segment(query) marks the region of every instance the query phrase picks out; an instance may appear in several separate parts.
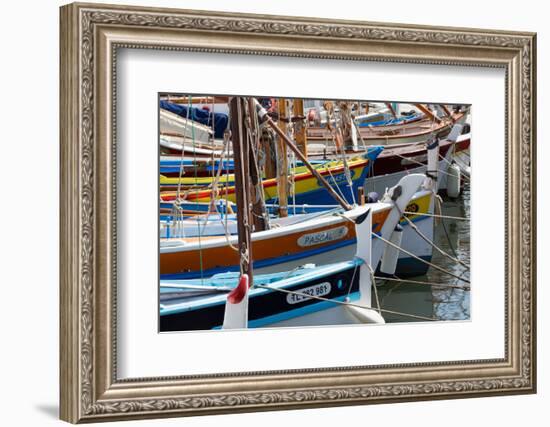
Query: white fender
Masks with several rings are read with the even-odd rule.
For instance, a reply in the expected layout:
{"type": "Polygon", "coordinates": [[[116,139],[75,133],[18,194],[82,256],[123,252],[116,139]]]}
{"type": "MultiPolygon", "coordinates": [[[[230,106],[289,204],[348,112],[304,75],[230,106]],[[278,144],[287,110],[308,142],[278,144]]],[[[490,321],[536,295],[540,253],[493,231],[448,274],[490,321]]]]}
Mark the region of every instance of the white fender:
{"type": "Polygon", "coordinates": [[[248,302],[249,278],[247,274],[243,274],[240,278],[238,285],[228,294],[225,307],[224,319],[222,329],[246,329],[248,326],[248,302]]]}
{"type": "Polygon", "coordinates": [[[448,175],[447,180],[447,195],[452,198],[455,198],[459,196],[461,191],[461,172],[460,168],[456,163],[452,163],[447,170],[448,175]]]}

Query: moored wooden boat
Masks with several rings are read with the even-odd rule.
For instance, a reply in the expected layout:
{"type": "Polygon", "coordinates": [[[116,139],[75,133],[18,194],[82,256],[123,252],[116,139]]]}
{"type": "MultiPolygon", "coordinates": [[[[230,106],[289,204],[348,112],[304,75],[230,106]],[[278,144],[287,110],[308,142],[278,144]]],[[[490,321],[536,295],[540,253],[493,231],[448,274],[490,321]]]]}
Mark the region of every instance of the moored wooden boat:
{"type": "MultiPolygon", "coordinates": [[[[365,206],[358,206],[344,213],[322,216],[288,226],[252,233],[252,240],[255,270],[260,273],[289,270],[305,263],[312,263],[320,264],[349,259],[353,256],[356,239],[353,221],[365,210],[365,206]]],[[[160,250],[160,271],[162,279],[175,279],[207,277],[217,273],[234,270],[238,265],[239,255],[234,249],[238,236],[223,236],[161,239],[160,250]]],[[[392,233],[403,212],[425,179],[424,175],[412,174],[403,178],[397,186],[390,189],[381,202],[365,205],[372,209],[373,221],[373,231],[387,237],[392,233]]],[[[373,243],[373,265],[377,265],[383,246],[379,240],[373,243]]],[[[423,190],[425,195],[432,194],[427,190],[423,190]]]]}
{"type": "Polygon", "coordinates": [[[294,270],[272,274],[254,275],[254,282],[250,290],[247,282],[238,272],[219,274],[205,280],[163,280],[160,285],[160,332],[171,331],[259,327],[333,307],[337,302],[355,303],[353,307],[348,306],[352,313],[365,323],[384,323],[383,317],[376,311],[371,308],[371,269],[372,239],[370,231],[372,227],[372,215],[369,208],[355,219],[356,234],[360,239],[355,256],[352,260],[320,266],[308,264],[294,270]]]}
{"type": "MultiPolygon", "coordinates": [[[[357,174],[354,174],[356,187],[363,186],[366,191],[381,194],[388,188],[396,184],[404,175],[412,173],[425,173],[427,165],[427,151],[425,142],[387,146],[373,160],[365,178],[364,182],[360,182],[357,174]]],[[[439,165],[440,177],[438,184],[440,190],[445,190],[447,182],[447,170],[450,162],[455,157],[469,150],[470,142],[470,133],[457,135],[453,140],[448,139],[440,141],[439,147],[440,159],[439,165]]],[[[184,191],[189,188],[207,187],[212,185],[214,179],[210,176],[194,176],[192,168],[189,173],[182,178],[170,177],[162,175],[159,180],[162,201],[168,203],[176,199],[174,191],[178,188],[178,182],[181,182],[180,189],[184,191]]],[[[209,202],[212,195],[212,191],[206,190],[201,192],[191,191],[185,197],[185,201],[192,201],[209,202]]],[[[275,180],[265,180],[266,199],[276,203],[275,180]]],[[[318,204],[331,203],[330,199],[324,198],[313,201],[311,196],[305,200],[298,196],[298,200],[289,198],[289,203],[306,204],[318,204]]],[[[225,198],[227,184],[233,185],[233,174],[221,178],[219,184],[219,198],[225,198]]],[[[340,169],[342,162],[324,162],[325,167],[336,167],[335,172],[330,172],[338,179],[342,180],[340,169]]],[[[300,175],[308,172],[305,167],[294,168],[294,173],[298,181],[302,179],[300,175]]],[[[228,188],[227,195],[230,201],[234,201],[233,188],[228,188]]],[[[174,160],[172,168],[176,168],[177,160],[174,160]]],[[[307,189],[307,185],[300,185],[300,189],[307,189]]],[[[349,196],[346,192],[347,200],[351,201],[349,196]]],[[[349,165],[355,161],[352,157],[349,165]]],[[[325,172],[325,176],[331,175],[325,172]]]]}
{"type": "MultiPolygon", "coordinates": [[[[160,238],[204,237],[236,235],[237,231],[237,214],[227,214],[222,205],[219,208],[222,214],[214,213],[207,214],[210,204],[195,206],[191,203],[183,204],[182,209],[189,208],[195,215],[183,219],[175,220],[173,215],[165,215],[166,219],[162,219],[160,223],[160,238]],[[200,208],[202,214],[196,215],[200,208]]],[[[434,202],[433,194],[426,192],[419,192],[412,197],[405,210],[415,214],[408,214],[408,219],[412,221],[422,234],[432,240],[434,220],[433,216],[434,202]]],[[[283,227],[303,222],[315,218],[343,212],[339,205],[291,205],[287,208],[290,216],[281,218],[277,217],[270,220],[271,227],[283,227]]],[[[432,255],[432,247],[416,233],[405,219],[401,219],[399,223],[403,230],[402,248],[425,261],[431,261],[432,255]]],[[[399,253],[395,275],[402,277],[410,277],[425,274],[428,268],[427,264],[404,253],[399,253]]],[[[267,211],[276,213],[279,205],[267,205],[267,211]]],[[[352,250],[350,246],[348,253],[352,250]]],[[[378,231],[375,227],[373,231],[378,231]]]]}
{"type": "MultiPolygon", "coordinates": [[[[422,143],[420,144],[411,144],[392,146],[386,147],[373,165],[364,184],[365,192],[375,192],[382,195],[386,188],[393,186],[399,179],[407,174],[414,173],[425,173],[427,169],[427,153],[426,144],[422,143]]],[[[438,169],[439,173],[438,182],[438,191],[446,191],[447,185],[447,180],[449,176],[448,170],[451,163],[456,156],[468,151],[471,143],[470,133],[458,135],[455,140],[447,139],[439,142],[439,154],[438,169]]]]}
{"type": "MultiPolygon", "coordinates": [[[[438,122],[427,117],[409,122],[402,122],[395,124],[360,127],[357,128],[358,132],[357,141],[351,141],[352,136],[350,135],[343,141],[346,152],[355,152],[362,149],[363,145],[382,145],[384,146],[396,144],[419,143],[424,143],[435,136],[441,139],[445,139],[450,133],[453,126],[457,123],[461,124],[465,122],[467,117],[467,111],[462,111],[458,112],[453,112],[451,116],[442,119],[438,122]],[[355,148],[351,147],[355,144],[355,148]]],[[[337,152],[333,139],[333,134],[329,129],[309,127],[307,130],[308,148],[308,152],[311,156],[315,156],[331,154],[337,152]]]]}
{"type": "MultiPolygon", "coordinates": [[[[356,197],[357,188],[363,185],[365,179],[368,175],[371,164],[384,149],[380,147],[370,147],[365,155],[347,161],[348,170],[342,161],[326,163],[316,166],[317,171],[328,181],[331,186],[339,192],[348,202],[353,203],[356,197]]],[[[332,198],[323,185],[307,168],[299,168],[293,178],[295,183],[294,194],[289,196],[289,201],[298,204],[324,204],[333,202],[332,198]]],[[[171,202],[179,199],[188,201],[209,202],[212,196],[212,191],[208,189],[204,190],[194,188],[187,191],[173,192],[162,192],[160,196],[162,202],[171,202]]],[[[277,200],[277,178],[263,180],[262,185],[266,202],[277,200]]],[[[236,202],[235,186],[219,186],[219,196],[231,202],[236,202]]],[[[182,182],[190,183],[202,181],[210,182],[208,178],[195,179],[190,177],[182,182]]],[[[223,180],[230,177],[224,177],[219,184],[223,184],[223,180]]],[[[177,184],[177,179],[173,180],[177,184]]],[[[163,178],[162,182],[167,181],[163,178]]]]}

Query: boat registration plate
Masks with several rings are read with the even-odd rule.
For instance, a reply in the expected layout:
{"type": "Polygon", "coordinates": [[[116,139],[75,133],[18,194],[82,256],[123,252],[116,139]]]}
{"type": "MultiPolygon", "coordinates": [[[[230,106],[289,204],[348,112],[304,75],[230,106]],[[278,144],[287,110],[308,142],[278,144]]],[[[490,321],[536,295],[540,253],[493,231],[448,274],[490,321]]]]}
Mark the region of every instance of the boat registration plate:
{"type": "Polygon", "coordinates": [[[287,294],[287,302],[290,304],[295,304],[312,299],[312,297],[321,297],[329,294],[331,290],[331,286],[330,282],[324,282],[312,286],[294,291],[297,293],[287,294]]]}
{"type": "Polygon", "coordinates": [[[340,227],[302,235],[298,238],[297,242],[300,247],[307,247],[322,244],[328,243],[334,241],[339,240],[345,237],[348,232],[348,228],[345,226],[340,226],[340,227]]]}

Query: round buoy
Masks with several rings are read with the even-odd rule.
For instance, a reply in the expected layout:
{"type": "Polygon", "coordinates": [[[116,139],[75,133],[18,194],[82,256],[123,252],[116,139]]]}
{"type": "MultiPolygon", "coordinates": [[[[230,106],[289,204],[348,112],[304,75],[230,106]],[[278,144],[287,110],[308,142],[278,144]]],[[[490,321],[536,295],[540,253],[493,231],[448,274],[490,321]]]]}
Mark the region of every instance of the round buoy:
{"type": "Polygon", "coordinates": [[[452,163],[447,170],[447,195],[452,198],[455,198],[459,196],[461,191],[461,181],[460,168],[456,163],[452,163]]]}

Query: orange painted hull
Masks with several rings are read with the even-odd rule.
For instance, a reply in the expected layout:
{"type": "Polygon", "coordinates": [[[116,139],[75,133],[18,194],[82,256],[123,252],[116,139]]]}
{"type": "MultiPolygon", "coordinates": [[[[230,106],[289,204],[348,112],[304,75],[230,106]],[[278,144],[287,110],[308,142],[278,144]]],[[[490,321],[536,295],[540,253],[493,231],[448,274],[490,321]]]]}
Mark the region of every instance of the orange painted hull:
{"type": "MultiPolygon", "coordinates": [[[[253,262],[265,263],[271,260],[285,259],[292,256],[299,257],[304,251],[330,251],[332,247],[339,247],[346,244],[352,245],[355,241],[356,235],[354,223],[343,219],[337,223],[313,229],[309,229],[264,239],[255,239],[255,233],[252,234],[252,246],[253,262]],[[305,245],[302,239],[328,231],[338,234],[338,238],[305,245]]],[[[224,244],[211,247],[204,247],[200,250],[191,250],[175,252],[160,253],[160,274],[173,276],[197,272],[219,271],[239,264],[239,253],[228,244],[224,244]]],[[[380,231],[391,209],[391,207],[373,213],[373,231],[378,232],[380,231]]],[[[203,244],[213,239],[202,237],[203,244]]]]}

